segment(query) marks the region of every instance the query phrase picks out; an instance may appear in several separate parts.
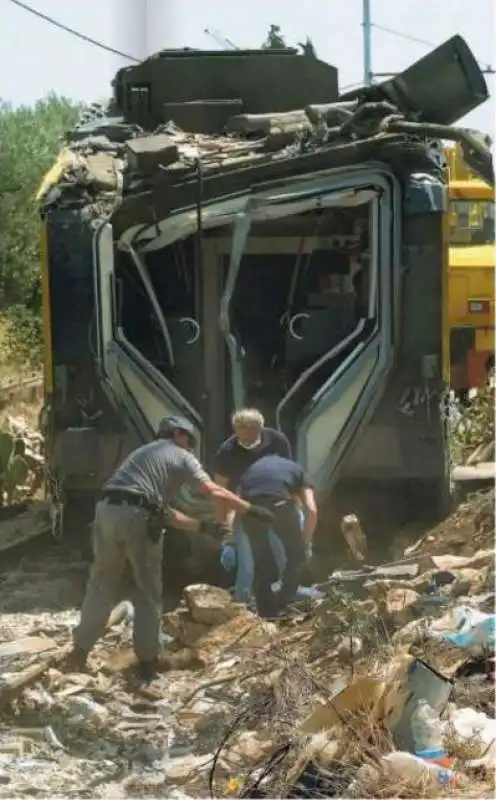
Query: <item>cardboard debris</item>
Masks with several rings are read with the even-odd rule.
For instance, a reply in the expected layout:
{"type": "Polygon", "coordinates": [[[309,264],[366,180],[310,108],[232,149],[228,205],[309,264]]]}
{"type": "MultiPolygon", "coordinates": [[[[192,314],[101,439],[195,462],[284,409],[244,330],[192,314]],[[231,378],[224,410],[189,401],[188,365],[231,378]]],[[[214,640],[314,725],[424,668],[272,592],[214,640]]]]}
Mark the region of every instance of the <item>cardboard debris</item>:
{"type": "Polygon", "coordinates": [[[364,715],[376,719],[379,712],[380,704],[385,692],[386,686],[385,682],[374,678],[359,678],[341,691],[327,703],[317,707],[303,722],[299,727],[299,733],[312,734],[332,730],[335,726],[345,724],[348,719],[364,715]]]}

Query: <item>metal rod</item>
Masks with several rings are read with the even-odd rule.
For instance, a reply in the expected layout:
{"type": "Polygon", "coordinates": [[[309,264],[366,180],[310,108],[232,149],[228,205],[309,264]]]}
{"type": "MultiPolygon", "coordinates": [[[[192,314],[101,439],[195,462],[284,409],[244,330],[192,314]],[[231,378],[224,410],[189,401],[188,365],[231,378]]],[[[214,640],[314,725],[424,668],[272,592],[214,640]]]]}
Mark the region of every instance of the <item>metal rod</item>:
{"type": "Polygon", "coordinates": [[[373,80],[372,65],[372,40],[371,7],[370,0],[362,0],[362,16],[363,38],[363,55],[364,77],[364,85],[371,85],[373,80]]]}

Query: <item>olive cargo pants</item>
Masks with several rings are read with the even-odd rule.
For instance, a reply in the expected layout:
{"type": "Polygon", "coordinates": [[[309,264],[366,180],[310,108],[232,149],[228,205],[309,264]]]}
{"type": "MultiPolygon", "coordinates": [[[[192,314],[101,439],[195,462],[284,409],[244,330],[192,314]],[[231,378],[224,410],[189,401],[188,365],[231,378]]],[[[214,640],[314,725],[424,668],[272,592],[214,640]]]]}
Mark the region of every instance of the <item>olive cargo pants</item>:
{"type": "Polygon", "coordinates": [[[103,499],[96,505],[93,536],[94,559],[81,611],[80,623],[74,632],[74,645],[85,651],[90,651],[98,639],[103,635],[111,612],[118,600],[126,565],[130,565],[133,578],[133,594],[134,616],[133,639],[135,653],[139,661],[151,661],[158,655],[160,620],[162,601],[162,563],[163,537],[156,543],[152,542],[147,533],[149,514],[147,510],[125,504],[115,505],[103,499]]]}

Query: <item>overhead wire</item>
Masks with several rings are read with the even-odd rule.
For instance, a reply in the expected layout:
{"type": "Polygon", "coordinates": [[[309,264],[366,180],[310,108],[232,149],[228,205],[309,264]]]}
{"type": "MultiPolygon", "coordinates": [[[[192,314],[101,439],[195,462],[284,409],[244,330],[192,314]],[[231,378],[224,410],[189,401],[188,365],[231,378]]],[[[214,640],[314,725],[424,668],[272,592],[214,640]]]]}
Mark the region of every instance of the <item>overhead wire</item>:
{"type": "Polygon", "coordinates": [[[135,63],[140,63],[140,59],[123,52],[70,27],[62,23],[56,19],[41,12],[24,3],[19,0],[9,0],[12,4],[38,18],[65,32],[70,34],[83,41],[105,51],[126,59],[135,63]]]}
{"type": "MultiPolygon", "coordinates": [[[[9,0],[12,4],[51,25],[73,36],[86,43],[135,63],[140,63],[140,59],[123,52],[89,36],[73,28],[62,23],[58,20],[35,9],[20,0],[9,0]]],[[[422,44],[428,47],[436,47],[436,44],[431,41],[395,30],[388,27],[375,23],[371,23],[371,27],[402,39],[422,44]]],[[[494,69],[488,64],[483,71],[487,74],[494,74],[494,69]]],[[[236,47],[229,39],[224,40],[231,46],[236,47]]],[[[342,88],[342,91],[352,86],[357,84],[350,85],[342,88]]],[[[206,29],[205,32],[212,36],[211,32],[206,29]]]]}
{"type": "MultiPolygon", "coordinates": [[[[436,48],[438,45],[432,41],[417,37],[388,27],[375,23],[371,23],[371,27],[399,38],[429,47],[436,48]]],[[[484,66],[479,62],[482,73],[494,75],[495,71],[489,63],[484,66]]],[[[363,82],[358,81],[356,82],[339,88],[341,92],[363,85],[363,82]]],[[[382,73],[379,74],[384,77],[382,73]]],[[[392,72],[391,76],[395,74],[392,72]]]]}
{"type": "Polygon", "coordinates": [[[437,45],[433,42],[404,33],[376,23],[371,23],[371,27],[375,28],[382,31],[406,40],[422,44],[429,47],[436,47],[437,45]]]}
{"type": "MultiPolygon", "coordinates": [[[[438,45],[431,41],[404,33],[376,23],[371,23],[371,27],[402,39],[425,45],[426,46],[436,48],[438,45]]],[[[486,74],[493,74],[494,71],[490,64],[486,64],[483,68],[479,61],[479,65],[486,74]]]]}

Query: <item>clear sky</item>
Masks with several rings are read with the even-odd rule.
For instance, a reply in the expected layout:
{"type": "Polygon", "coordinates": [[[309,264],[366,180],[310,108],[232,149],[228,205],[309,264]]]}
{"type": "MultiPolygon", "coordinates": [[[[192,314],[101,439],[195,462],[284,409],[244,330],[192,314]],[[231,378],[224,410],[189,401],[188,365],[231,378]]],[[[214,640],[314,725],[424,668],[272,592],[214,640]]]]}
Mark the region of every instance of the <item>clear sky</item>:
{"type": "MultiPolygon", "coordinates": [[[[321,59],[339,67],[341,87],[361,81],[363,72],[361,13],[362,0],[249,0],[245,3],[238,0],[25,0],[31,7],[115,48],[140,58],[162,48],[187,46],[213,49],[219,47],[203,31],[208,28],[232,40],[240,47],[259,47],[270,24],[278,24],[290,45],[310,36],[321,59]]],[[[118,67],[131,63],[87,44],[18,8],[9,0],[0,0],[0,98],[17,104],[30,103],[51,91],[79,100],[100,100],[110,94],[110,82],[118,67]]],[[[496,66],[495,47],[495,0],[371,0],[373,23],[437,45],[455,33],[463,35],[482,64],[496,66]]],[[[397,72],[429,51],[428,45],[373,28],[373,70],[379,72],[397,72]]],[[[492,100],[466,118],[463,123],[494,135],[495,106],[492,100]]],[[[495,76],[486,76],[491,94],[494,90],[495,76]]]]}

